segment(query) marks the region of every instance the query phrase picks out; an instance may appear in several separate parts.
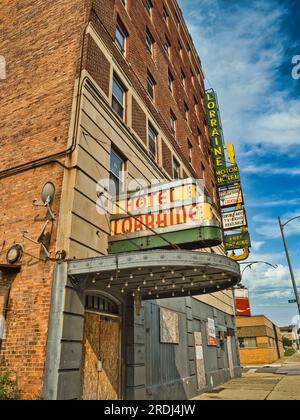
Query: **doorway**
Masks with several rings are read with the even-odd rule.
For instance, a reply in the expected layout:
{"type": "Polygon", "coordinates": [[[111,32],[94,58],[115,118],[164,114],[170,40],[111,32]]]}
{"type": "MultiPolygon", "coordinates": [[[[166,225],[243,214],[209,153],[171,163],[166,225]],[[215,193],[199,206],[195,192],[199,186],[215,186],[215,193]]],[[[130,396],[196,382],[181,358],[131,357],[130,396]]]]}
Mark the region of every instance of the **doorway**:
{"type": "Polygon", "coordinates": [[[120,399],[121,393],[121,318],[119,314],[119,306],[114,302],[105,297],[88,295],[86,298],[86,307],[84,327],[82,374],[82,400],[116,400],[120,399]]]}

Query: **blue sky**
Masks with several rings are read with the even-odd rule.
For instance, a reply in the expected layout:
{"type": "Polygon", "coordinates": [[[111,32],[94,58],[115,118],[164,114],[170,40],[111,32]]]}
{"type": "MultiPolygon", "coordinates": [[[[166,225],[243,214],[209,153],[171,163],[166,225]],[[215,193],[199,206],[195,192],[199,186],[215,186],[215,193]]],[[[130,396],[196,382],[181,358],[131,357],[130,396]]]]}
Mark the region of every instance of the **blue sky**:
{"type": "MultiPolygon", "coordinates": [[[[242,282],[249,287],[253,314],[264,314],[280,325],[289,324],[298,311],[296,305],[288,304],[288,300],[294,297],[278,226],[277,217],[282,215],[283,221],[300,214],[300,81],[292,78],[292,57],[300,54],[300,10],[298,0],[178,0],[202,62],[207,88],[214,88],[218,94],[226,143],[235,143],[237,160],[241,170],[249,225],[253,246],[250,261],[262,260],[278,265],[277,271],[265,265],[259,265],[245,271],[242,282]]],[[[287,238],[300,290],[300,219],[287,226],[287,238]]]]}

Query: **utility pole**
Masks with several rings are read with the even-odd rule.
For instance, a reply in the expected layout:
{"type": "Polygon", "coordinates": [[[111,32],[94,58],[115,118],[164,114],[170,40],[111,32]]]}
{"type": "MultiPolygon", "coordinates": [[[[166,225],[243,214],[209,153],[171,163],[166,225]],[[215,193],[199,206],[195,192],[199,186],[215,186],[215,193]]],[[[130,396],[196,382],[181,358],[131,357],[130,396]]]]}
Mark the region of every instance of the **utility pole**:
{"type": "Polygon", "coordinates": [[[291,221],[297,219],[295,218],[300,218],[300,216],[297,217],[290,220],[284,224],[282,224],[280,217],[278,217],[280,229],[281,231],[283,242],[285,250],[289,268],[292,282],[295,296],[299,314],[300,316],[300,302],[299,295],[295,278],[294,272],[291,261],[285,236],[284,231],[285,226],[291,221]]]}

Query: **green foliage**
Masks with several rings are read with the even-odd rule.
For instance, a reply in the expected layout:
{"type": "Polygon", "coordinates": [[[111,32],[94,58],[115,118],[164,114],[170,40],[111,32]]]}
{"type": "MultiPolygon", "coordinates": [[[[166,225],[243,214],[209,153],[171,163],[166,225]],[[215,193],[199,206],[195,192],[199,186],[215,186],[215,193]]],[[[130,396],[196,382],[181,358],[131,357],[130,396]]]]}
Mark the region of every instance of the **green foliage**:
{"type": "Polygon", "coordinates": [[[293,356],[296,352],[294,349],[287,349],[285,353],[285,357],[289,357],[293,356]]]}
{"type": "Polygon", "coordinates": [[[11,374],[7,372],[0,372],[0,400],[16,400],[20,399],[20,391],[17,386],[17,381],[13,378],[11,374]]]}
{"type": "Polygon", "coordinates": [[[284,336],[283,339],[283,346],[286,347],[292,347],[293,343],[291,340],[284,336]]]}

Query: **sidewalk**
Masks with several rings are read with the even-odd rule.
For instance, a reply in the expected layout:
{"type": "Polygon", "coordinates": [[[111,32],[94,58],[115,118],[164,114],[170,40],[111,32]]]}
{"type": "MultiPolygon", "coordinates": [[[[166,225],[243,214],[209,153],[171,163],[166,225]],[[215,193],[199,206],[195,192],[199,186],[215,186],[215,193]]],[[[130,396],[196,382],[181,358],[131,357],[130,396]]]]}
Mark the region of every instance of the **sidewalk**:
{"type": "Polygon", "coordinates": [[[280,361],[272,366],[276,366],[276,373],[257,373],[252,370],[243,374],[242,378],[234,379],[223,385],[218,389],[211,393],[207,393],[195,398],[195,400],[300,400],[300,351],[293,356],[280,361]]]}

